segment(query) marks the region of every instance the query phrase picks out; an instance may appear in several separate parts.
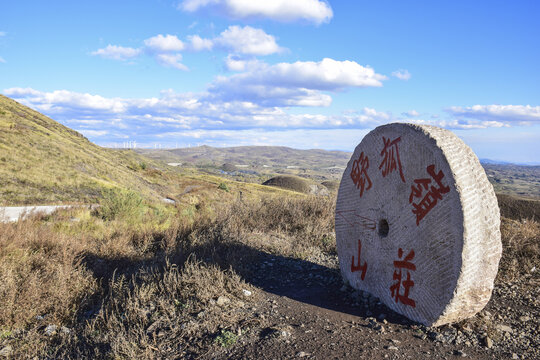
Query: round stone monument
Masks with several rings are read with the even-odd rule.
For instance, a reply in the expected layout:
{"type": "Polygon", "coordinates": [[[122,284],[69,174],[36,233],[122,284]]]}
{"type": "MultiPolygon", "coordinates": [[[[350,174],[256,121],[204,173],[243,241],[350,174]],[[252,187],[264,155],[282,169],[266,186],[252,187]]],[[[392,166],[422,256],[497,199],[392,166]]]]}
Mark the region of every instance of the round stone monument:
{"type": "Polygon", "coordinates": [[[483,308],[490,298],[502,250],[499,227],[500,219],[498,204],[493,189],[473,151],[450,131],[432,126],[395,123],[378,127],[365,136],[354,152],[343,175],[338,194],[335,219],[337,246],[341,271],[345,280],[354,288],[366,291],[377,297],[389,307],[410,319],[428,326],[435,326],[458,321],[472,316],[483,308]]]}

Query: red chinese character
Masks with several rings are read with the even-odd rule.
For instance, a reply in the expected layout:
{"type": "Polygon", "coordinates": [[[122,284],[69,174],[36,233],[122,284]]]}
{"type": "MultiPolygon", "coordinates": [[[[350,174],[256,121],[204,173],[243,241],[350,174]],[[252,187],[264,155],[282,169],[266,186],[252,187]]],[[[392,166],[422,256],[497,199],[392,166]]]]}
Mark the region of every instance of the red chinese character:
{"type": "Polygon", "coordinates": [[[361,280],[364,280],[366,274],[367,268],[367,262],[364,261],[364,265],[360,265],[361,251],[361,241],[359,238],[358,243],[358,252],[357,265],[354,265],[354,254],[352,257],[351,268],[351,272],[361,271],[361,280]]]}
{"type": "Polygon", "coordinates": [[[442,200],[442,194],[447,194],[450,190],[449,186],[444,186],[441,181],[444,175],[441,169],[436,175],[434,164],[427,166],[427,172],[432,178],[426,178],[413,180],[416,185],[411,185],[411,192],[409,198],[409,203],[412,203],[413,198],[422,198],[421,202],[413,203],[413,208],[412,212],[416,215],[416,224],[419,225],[419,223],[432,208],[436,205],[438,200],[442,200]],[[439,187],[430,186],[432,179],[433,179],[439,187]],[[422,197],[423,190],[429,190],[426,194],[422,197]]]}
{"type": "MultiPolygon", "coordinates": [[[[394,297],[396,304],[399,300],[403,304],[415,307],[415,301],[409,297],[410,288],[414,286],[414,282],[411,278],[409,270],[413,271],[417,270],[415,266],[411,261],[415,255],[414,250],[411,250],[406,257],[402,260],[394,261],[394,266],[396,269],[393,274],[393,280],[398,280],[390,288],[391,292],[391,296],[394,297]],[[406,280],[402,281],[402,269],[407,269],[406,280]],[[404,289],[402,294],[399,293],[402,285],[404,289]]],[[[399,247],[398,254],[399,259],[401,259],[403,255],[403,250],[399,247]]]]}
{"type": "Polygon", "coordinates": [[[358,160],[354,160],[352,169],[350,175],[352,179],[354,184],[356,185],[357,189],[360,189],[360,197],[362,197],[363,193],[371,188],[372,183],[367,173],[367,169],[369,168],[369,161],[367,156],[364,156],[364,153],[362,152],[358,160]],[[366,181],[367,179],[368,184],[367,188],[365,188],[366,181]]]}
{"type": "Polygon", "coordinates": [[[401,139],[401,137],[396,138],[392,141],[383,137],[384,147],[380,154],[385,156],[380,165],[378,169],[382,169],[382,173],[383,177],[385,177],[396,169],[396,165],[399,170],[400,177],[404,183],[405,181],[399,155],[398,143],[401,139]]]}

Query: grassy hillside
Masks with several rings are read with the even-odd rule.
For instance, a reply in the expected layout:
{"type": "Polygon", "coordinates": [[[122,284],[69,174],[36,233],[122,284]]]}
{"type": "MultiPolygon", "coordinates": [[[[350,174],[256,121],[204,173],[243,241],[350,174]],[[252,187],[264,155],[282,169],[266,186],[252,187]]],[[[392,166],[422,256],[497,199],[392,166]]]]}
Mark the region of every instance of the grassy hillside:
{"type": "Polygon", "coordinates": [[[0,95],[0,206],[29,204],[84,203],[100,202],[104,191],[113,188],[130,190],[148,200],[157,200],[167,197],[177,201],[178,206],[193,206],[202,201],[210,202],[239,196],[241,191],[244,197],[257,197],[263,194],[283,193],[280,189],[251,184],[241,183],[202,173],[196,169],[174,169],[130,150],[113,150],[100,147],[92,143],[79,133],[7,97],[0,95]]]}
{"type": "Polygon", "coordinates": [[[139,155],[129,151],[113,151],[102,148],[92,143],[80,134],[33,110],[0,94],[0,204],[33,204],[67,202],[92,202],[99,196],[102,188],[119,187],[134,189],[146,195],[157,196],[160,191],[160,184],[142,171],[148,161],[139,155]]]}

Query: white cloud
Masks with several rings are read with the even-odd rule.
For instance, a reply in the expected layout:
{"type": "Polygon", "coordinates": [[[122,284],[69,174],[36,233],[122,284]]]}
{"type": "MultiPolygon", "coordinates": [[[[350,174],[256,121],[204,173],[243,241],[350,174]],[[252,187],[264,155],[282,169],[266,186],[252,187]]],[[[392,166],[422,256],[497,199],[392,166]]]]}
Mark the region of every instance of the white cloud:
{"type": "Polygon", "coordinates": [[[169,52],[175,52],[182,51],[185,47],[184,43],[176,36],[167,34],[168,35],[157,34],[159,35],[144,40],[144,44],[147,50],[158,53],[169,52]]]}
{"type": "Polygon", "coordinates": [[[237,26],[229,26],[229,28],[223,31],[218,38],[214,39],[214,43],[216,43],[227,49],[229,49],[233,52],[242,54],[259,55],[268,55],[282,51],[275,41],[275,37],[266,33],[262,29],[258,29],[248,26],[243,27],[237,26]]]}
{"type": "Polygon", "coordinates": [[[329,22],[333,15],[332,9],[326,1],[314,0],[273,0],[265,1],[243,0],[184,0],[179,6],[180,9],[189,12],[194,12],[204,8],[210,8],[229,17],[238,19],[261,18],[266,18],[283,22],[306,21],[318,24],[325,22],[329,22]]]}
{"type": "Polygon", "coordinates": [[[59,90],[51,92],[42,92],[29,88],[10,88],[4,90],[5,95],[24,100],[25,104],[32,107],[49,114],[69,113],[70,112],[79,114],[86,113],[105,112],[115,114],[124,112],[126,108],[125,104],[119,99],[114,98],[110,99],[97,95],[78,93],[65,90],[59,90]]]}
{"type": "Polygon", "coordinates": [[[133,48],[113,45],[109,45],[106,47],[98,50],[91,53],[92,55],[99,56],[110,59],[123,61],[139,56],[142,50],[133,48]]]}
{"type": "Polygon", "coordinates": [[[182,55],[180,54],[157,54],[156,57],[156,61],[160,64],[167,67],[171,67],[176,69],[181,70],[187,71],[188,69],[185,65],[180,63],[182,59],[182,55]]]}
{"type": "MultiPolygon", "coordinates": [[[[339,61],[326,58],[319,62],[306,62],[282,63],[271,65],[260,62],[247,71],[227,77],[218,77],[209,88],[211,98],[226,101],[250,101],[266,106],[329,106],[332,98],[320,91],[337,91],[352,87],[382,87],[382,82],[386,77],[376,73],[372,68],[362,66],[353,61],[339,61]]],[[[228,64],[240,68],[245,64],[237,63],[233,61],[228,64]]]]}
{"type": "Polygon", "coordinates": [[[401,80],[402,80],[406,81],[410,79],[412,75],[410,74],[408,70],[404,69],[399,69],[399,70],[392,72],[392,76],[393,76],[401,80]]]}
{"type": "Polygon", "coordinates": [[[345,111],[341,114],[291,113],[286,106],[286,99],[280,91],[296,97],[288,100],[292,103],[314,105],[308,102],[324,102],[324,96],[330,97],[314,90],[302,94],[302,89],[273,88],[265,89],[269,94],[279,99],[283,105],[278,106],[270,105],[271,101],[263,99],[242,99],[241,94],[228,100],[213,93],[211,87],[205,93],[177,93],[171,90],[162,91],[157,97],[141,98],[108,98],[97,95],[60,90],[49,92],[44,92],[28,88],[12,88],[4,90],[5,94],[83,133],[92,140],[102,144],[120,142],[127,138],[137,140],[141,145],[144,141],[167,142],[174,144],[176,140],[185,145],[199,142],[217,145],[282,145],[303,148],[319,147],[341,149],[354,147],[368,130],[385,123],[400,121],[436,125],[448,128],[470,130],[509,126],[502,121],[488,120],[439,119],[433,120],[398,118],[390,113],[367,107],[361,109],[345,111]]]}
{"type": "Polygon", "coordinates": [[[191,50],[196,51],[211,50],[213,47],[213,41],[209,39],[206,39],[202,38],[198,35],[191,35],[193,36],[188,36],[188,41],[189,39],[191,47],[190,45],[191,50]]]}
{"type": "MultiPolygon", "coordinates": [[[[28,88],[13,88],[4,90],[4,93],[31,107],[66,123],[78,126],[77,130],[83,129],[99,131],[125,129],[139,129],[151,133],[161,133],[173,129],[235,129],[260,127],[268,129],[289,128],[364,128],[386,122],[391,119],[390,114],[366,108],[354,113],[332,116],[317,114],[289,114],[283,108],[263,105],[248,101],[215,101],[207,98],[207,94],[176,93],[171,90],[163,91],[158,98],[129,99],[111,98],[62,90],[50,92],[43,92],[28,88]]],[[[309,96],[300,100],[311,106],[309,96]]],[[[315,95],[312,101],[318,101],[315,95]]]]}
{"type": "Polygon", "coordinates": [[[8,34],[4,31],[0,31],[0,37],[5,36],[8,34]]]}
{"type": "Polygon", "coordinates": [[[410,118],[416,117],[420,116],[420,113],[417,111],[415,110],[412,110],[402,113],[403,116],[410,118]]]}
{"type": "Polygon", "coordinates": [[[294,63],[280,63],[275,65],[269,66],[266,70],[256,74],[249,74],[255,79],[259,79],[263,82],[268,83],[277,83],[291,86],[322,90],[337,90],[349,87],[382,87],[382,82],[386,77],[376,73],[372,68],[362,66],[353,61],[339,61],[328,58],[326,58],[319,62],[314,62],[310,61],[304,62],[299,61],[294,63]]]}
{"type": "Polygon", "coordinates": [[[225,60],[225,66],[227,70],[236,72],[251,71],[265,65],[253,57],[248,59],[240,57],[235,55],[229,54],[225,60]]]}
{"type": "Polygon", "coordinates": [[[100,49],[91,53],[93,55],[97,55],[106,58],[123,61],[137,57],[146,52],[148,55],[153,55],[158,63],[163,66],[170,67],[181,70],[189,70],[185,65],[180,63],[182,56],[178,51],[185,49],[185,44],[176,36],[167,34],[167,35],[159,34],[155,36],[144,40],[144,46],[138,49],[113,45],[109,45],[105,48],[100,49]]]}
{"type": "Polygon", "coordinates": [[[235,54],[254,55],[268,55],[280,52],[284,50],[277,44],[274,36],[267,34],[264,30],[246,26],[242,27],[234,25],[224,30],[219,36],[212,39],[202,38],[198,35],[187,36],[190,43],[190,50],[195,51],[211,50],[216,47],[235,54]]]}
{"type": "Polygon", "coordinates": [[[94,130],[80,129],[79,132],[81,132],[84,136],[89,137],[101,137],[108,134],[109,132],[105,130],[94,130]]]}
{"type": "Polygon", "coordinates": [[[277,45],[275,37],[266,33],[262,30],[247,26],[243,27],[237,26],[230,26],[217,37],[213,39],[208,39],[202,38],[198,35],[191,35],[187,37],[188,42],[187,45],[175,35],[165,35],[159,34],[143,41],[144,45],[140,48],[134,48],[111,45],[93,52],[91,54],[115,60],[123,61],[137,57],[144,54],[154,56],[156,60],[160,65],[181,70],[188,70],[187,66],[181,63],[182,57],[179,51],[186,50],[197,51],[211,50],[215,47],[238,54],[249,55],[267,55],[279,52],[284,50],[277,45]]]}
{"type": "Polygon", "coordinates": [[[0,56],[0,63],[6,63],[6,60],[0,56]]]}
{"type": "Polygon", "coordinates": [[[517,122],[524,124],[540,121],[540,106],[520,105],[475,105],[470,107],[461,107],[457,106],[451,107],[447,110],[450,114],[460,118],[468,118],[486,122],[494,121],[499,123],[508,124],[517,122]]]}

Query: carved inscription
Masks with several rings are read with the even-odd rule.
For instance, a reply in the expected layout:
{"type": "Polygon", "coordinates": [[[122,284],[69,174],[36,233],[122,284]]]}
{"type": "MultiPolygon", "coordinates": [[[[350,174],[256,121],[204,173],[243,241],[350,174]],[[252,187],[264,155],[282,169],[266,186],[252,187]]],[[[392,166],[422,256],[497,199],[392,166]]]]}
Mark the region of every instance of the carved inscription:
{"type": "Polygon", "coordinates": [[[449,192],[450,188],[442,183],[444,175],[441,169],[438,173],[435,173],[435,165],[428,165],[426,169],[431,178],[414,179],[414,185],[411,185],[411,192],[409,196],[409,203],[412,203],[413,208],[412,211],[416,216],[416,225],[418,226],[420,222],[429,212],[432,209],[437,205],[438,200],[442,200],[442,195],[449,192]],[[421,199],[418,203],[413,203],[413,198],[419,198],[421,199]],[[433,179],[438,186],[431,185],[433,179]]]}
{"type": "Polygon", "coordinates": [[[350,175],[353,182],[360,191],[360,197],[362,197],[364,192],[368,190],[372,187],[372,182],[367,173],[367,169],[369,168],[369,160],[367,156],[366,157],[362,151],[358,160],[354,160],[352,168],[350,175]],[[367,187],[365,186],[367,181],[367,187]]]}
{"type": "Polygon", "coordinates": [[[401,137],[397,137],[396,139],[392,140],[388,138],[382,137],[384,145],[383,149],[379,155],[384,156],[384,157],[380,165],[379,164],[379,169],[382,169],[382,174],[384,178],[398,168],[399,174],[402,181],[405,182],[401,163],[399,153],[398,143],[401,141],[401,137]]]}
{"type": "MultiPolygon", "coordinates": [[[[416,307],[415,301],[409,297],[410,288],[414,286],[414,281],[412,280],[410,271],[416,271],[416,266],[412,262],[415,255],[414,250],[411,250],[405,257],[403,260],[399,260],[394,261],[394,267],[393,280],[397,281],[390,287],[391,295],[394,298],[396,303],[400,302],[411,307],[416,307]],[[406,278],[404,281],[402,270],[406,270],[406,278]],[[400,291],[403,286],[403,292],[400,291]]],[[[402,259],[403,255],[403,249],[399,247],[398,254],[398,258],[402,259]]]]}
{"type": "Polygon", "coordinates": [[[351,272],[354,272],[361,271],[361,280],[364,280],[367,270],[367,264],[366,260],[361,266],[361,256],[362,244],[360,239],[359,238],[358,243],[357,263],[355,266],[355,259],[354,255],[352,256],[351,267],[351,272]]]}

